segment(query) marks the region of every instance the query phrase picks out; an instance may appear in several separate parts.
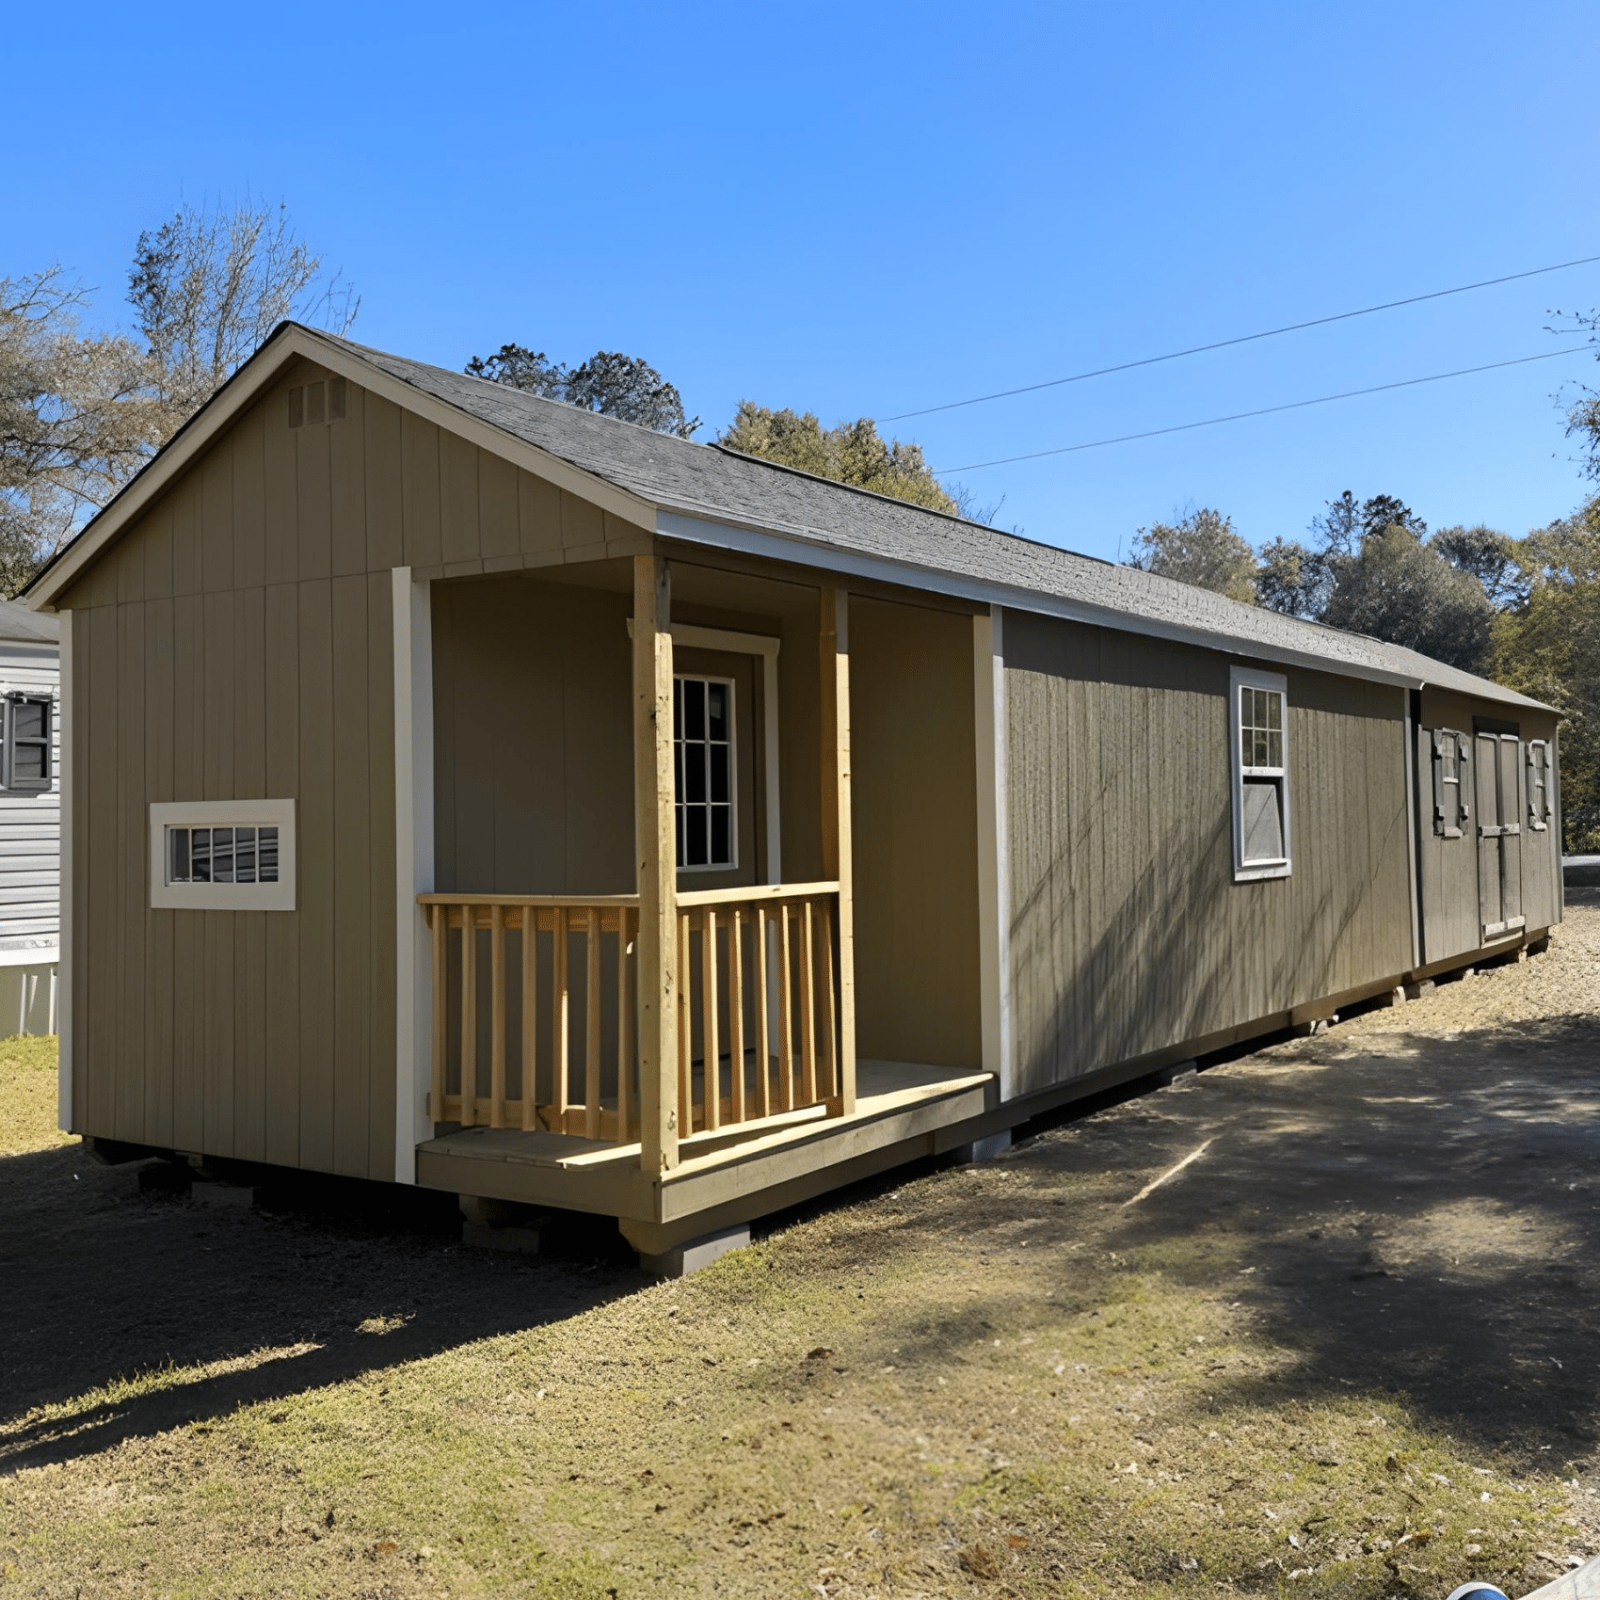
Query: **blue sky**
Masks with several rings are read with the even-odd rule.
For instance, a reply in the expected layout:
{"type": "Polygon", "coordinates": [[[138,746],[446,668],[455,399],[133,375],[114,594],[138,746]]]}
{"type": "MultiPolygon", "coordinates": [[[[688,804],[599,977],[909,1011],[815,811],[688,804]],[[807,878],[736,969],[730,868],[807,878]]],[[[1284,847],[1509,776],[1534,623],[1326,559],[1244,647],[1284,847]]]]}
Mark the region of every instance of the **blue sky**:
{"type": "MultiPolygon", "coordinates": [[[[716,431],[743,397],[838,418],[899,412],[1600,251],[1586,123],[1600,12],[1585,5],[957,5],[296,7],[30,8],[9,18],[8,122],[38,140],[37,159],[10,162],[0,204],[0,276],[62,262],[95,287],[102,319],[117,320],[132,242],[184,196],[284,198],[303,234],[363,295],[354,338],[454,367],[511,339],[574,361],[603,346],[647,357],[716,431]]],[[[968,487],[1030,536],[1114,558],[1139,526],[1189,504],[1219,506],[1252,541],[1295,534],[1340,490],[1398,493],[1433,525],[1484,520],[1517,534],[1572,509],[1584,492],[1551,397],[1565,378],[1600,377],[1583,356],[965,476],[968,487]]],[[[1550,307],[1600,306],[1600,265],[1139,371],[893,425],[945,468],[1542,352],[1550,307]]]]}

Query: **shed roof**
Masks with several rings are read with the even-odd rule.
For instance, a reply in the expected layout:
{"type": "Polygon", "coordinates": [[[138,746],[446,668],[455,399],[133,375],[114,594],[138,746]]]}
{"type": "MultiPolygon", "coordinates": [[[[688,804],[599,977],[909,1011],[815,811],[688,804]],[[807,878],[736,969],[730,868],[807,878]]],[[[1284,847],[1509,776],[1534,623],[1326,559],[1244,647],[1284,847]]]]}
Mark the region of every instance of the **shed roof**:
{"type": "Polygon", "coordinates": [[[59,621],[56,616],[37,612],[23,602],[0,600],[0,640],[38,644],[59,645],[59,621]]]}
{"type": "MultiPolygon", "coordinates": [[[[1312,665],[1336,673],[1445,688],[1499,702],[1548,709],[1518,692],[1402,647],[1226,598],[1214,592],[1002,531],[711,444],[685,440],[482,379],[374,349],[286,322],[139,475],[150,479],[171,452],[175,471],[204,443],[208,427],[222,427],[250,390],[296,352],[355,373],[375,370],[399,385],[578,470],[597,489],[607,484],[641,507],[654,507],[660,532],[718,544],[718,530],[747,529],[774,536],[789,558],[833,568],[866,562],[899,581],[1192,642],[1245,655],[1312,665]]],[[[88,559],[136,508],[138,478],[79,537],[64,555],[88,559]]],[[[36,605],[49,604],[79,562],[57,558],[63,570],[50,582],[51,567],[27,591],[36,605]]]]}

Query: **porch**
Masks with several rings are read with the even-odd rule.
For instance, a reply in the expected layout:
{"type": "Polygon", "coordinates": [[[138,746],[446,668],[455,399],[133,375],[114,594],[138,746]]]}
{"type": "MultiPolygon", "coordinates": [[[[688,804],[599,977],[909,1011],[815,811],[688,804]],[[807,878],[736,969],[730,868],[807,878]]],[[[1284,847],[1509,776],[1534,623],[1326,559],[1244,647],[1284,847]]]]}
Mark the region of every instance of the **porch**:
{"type": "Polygon", "coordinates": [[[871,645],[864,709],[875,733],[865,805],[854,791],[849,599],[842,589],[670,561],[658,553],[548,575],[433,584],[428,666],[435,706],[437,879],[415,893],[416,1182],[468,1194],[616,1215],[642,1250],[736,1206],[748,1217],[921,1152],[919,1143],[993,1108],[994,1084],[979,1041],[973,848],[972,625],[966,614],[867,604],[871,645]],[[858,1065],[855,825],[859,811],[875,844],[867,931],[872,1059],[858,1065]]]}

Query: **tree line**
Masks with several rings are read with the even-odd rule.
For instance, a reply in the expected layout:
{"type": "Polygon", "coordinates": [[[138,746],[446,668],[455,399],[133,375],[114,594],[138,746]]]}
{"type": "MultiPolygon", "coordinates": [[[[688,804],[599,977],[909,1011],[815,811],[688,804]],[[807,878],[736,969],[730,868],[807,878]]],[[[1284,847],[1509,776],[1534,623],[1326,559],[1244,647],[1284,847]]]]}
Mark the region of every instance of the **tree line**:
{"type": "MultiPolygon", "coordinates": [[[[1586,499],[1571,515],[1518,537],[1480,524],[1430,529],[1400,498],[1382,493],[1360,500],[1347,489],[1310,522],[1308,540],[1275,539],[1254,550],[1219,510],[1205,507],[1137,531],[1129,564],[1274,610],[1394,643],[1493,679],[1552,705],[1561,712],[1564,849],[1600,850],[1600,495],[1586,499]]],[[[1600,441],[1600,408],[1587,407],[1596,425],[1573,430],[1600,441]]]]}

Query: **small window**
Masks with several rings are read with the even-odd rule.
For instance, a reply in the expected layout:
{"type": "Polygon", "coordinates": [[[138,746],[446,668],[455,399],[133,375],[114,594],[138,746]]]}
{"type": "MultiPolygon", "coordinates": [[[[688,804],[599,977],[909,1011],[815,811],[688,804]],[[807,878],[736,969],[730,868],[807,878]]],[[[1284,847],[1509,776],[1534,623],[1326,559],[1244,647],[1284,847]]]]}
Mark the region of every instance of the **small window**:
{"type": "Polygon", "coordinates": [[[1231,676],[1231,723],[1234,796],[1234,864],[1236,880],[1287,876],[1291,870],[1289,818],[1287,684],[1282,675],[1235,667],[1231,676]]]}
{"type": "Polygon", "coordinates": [[[294,909],[294,802],[288,799],[250,802],[205,802],[151,805],[151,905],[157,908],[288,910],[294,909]]]}
{"type": "Polygon", "coordinates": [[[1527,747],[1527,797],[1530,829],[1545,831],[1552,816],[1551,779],[1548,742],[1544,741],[1530,741],[1527,747]]]}
{"type": "Polygon", "coordinates": [[[37,792],[49,790],[52,785],[52,746],[54,703],[49,696],[15,693],[7,696],[4,707],[3,783],[6,790],[13,792],[37,792]]]}
{"type": "Polygon", "coordinates": [[[738,866],[734,795],[734,685],[732,680],[680,674],[674,684],[674,739],[676,798],[677,864],[684,870],[727,870],[738,866]]]}
{"type": "Polygon", "coordinates": [[[1470,811],[1468,797],[1470,786],[1467,781],[1470,758],[1470,742],[1466,734],[1450,729],[1437,729],[1433,731],[1434,830],[1435,836],[1452,839],[1462,837],[1470,811]]]}

